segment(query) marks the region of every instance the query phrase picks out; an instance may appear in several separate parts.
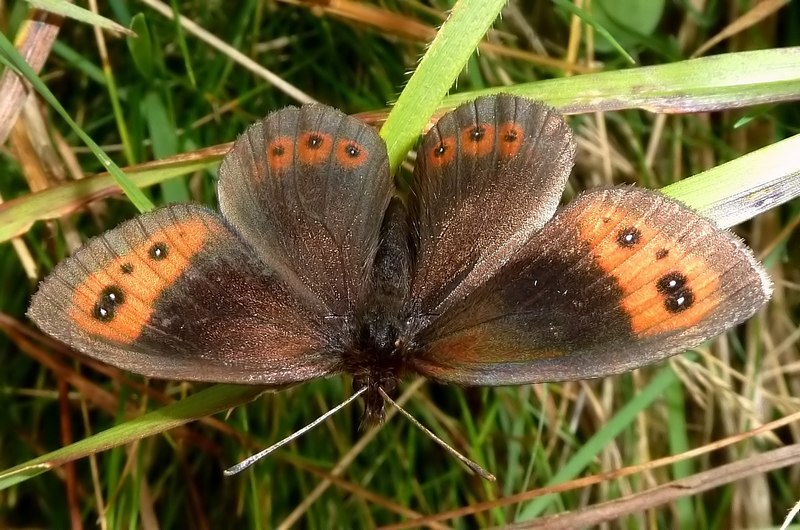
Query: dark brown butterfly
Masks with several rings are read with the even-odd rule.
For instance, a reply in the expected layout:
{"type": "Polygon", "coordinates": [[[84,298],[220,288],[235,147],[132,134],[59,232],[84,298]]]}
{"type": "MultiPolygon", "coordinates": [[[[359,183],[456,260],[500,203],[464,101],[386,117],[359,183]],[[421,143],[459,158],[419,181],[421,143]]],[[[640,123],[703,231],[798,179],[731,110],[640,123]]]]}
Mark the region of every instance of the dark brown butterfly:
{"type": "Polygon", "coordinates": [[[501,95],[478,99],[444,115],[421,142],[408,201],[399,198],[390,175],[384,143],[372,129],[330,107],[318,105],[282,109],[250,127],[224,159],[219,174],[218,194],[222,215],[199,205],[172,205],[144,214],[90,241],[53,271],[34,297],[28,314],[45,332],[97,359],[150,377],[279,386],[342,373],[351,374],[356,389],[366,388],[364,419],[369,423],[383,419],[384,403],[380,390],[392,395],[402,377],[410,373],[461,385],[504,385],[593,378],[627,371],[691,348],[752,316],[770,297],[770,280],[741,240],[659,193],[626,186],[587,192],[556,213],[576,149],[569,127],[555,110],[523,98],[501,95]]]}

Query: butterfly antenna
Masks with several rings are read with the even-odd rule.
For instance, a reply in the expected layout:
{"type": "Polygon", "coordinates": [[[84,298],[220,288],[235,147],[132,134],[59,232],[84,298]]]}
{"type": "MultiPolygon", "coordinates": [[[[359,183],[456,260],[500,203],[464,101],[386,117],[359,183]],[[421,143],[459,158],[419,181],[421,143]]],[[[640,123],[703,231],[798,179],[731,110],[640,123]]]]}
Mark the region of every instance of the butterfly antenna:
{"type": "Polygon", "coordinates": [[[348,405],[366,391],[368,387],[364,386],[343,402],[331,409],[327,411],[315,420],[287,437],[258,453],[251,456],[239,463],[227,469],[222,473],[226,476],[232,476],[248,468],[262,458],[270,454],[279,448],[309,431],[348,405]]]}
{"type": "Polygon", "coordinates": [[[385,401],[394,407],[414,425],[421,430],[453,456],[463,463],[471,470],[483,478],[492,482],[496,482],[496,477],[482,467],[459,452],[424,426],[420,422],[388,396],[382,388],[378,388],[379,391],[385,401]]]}

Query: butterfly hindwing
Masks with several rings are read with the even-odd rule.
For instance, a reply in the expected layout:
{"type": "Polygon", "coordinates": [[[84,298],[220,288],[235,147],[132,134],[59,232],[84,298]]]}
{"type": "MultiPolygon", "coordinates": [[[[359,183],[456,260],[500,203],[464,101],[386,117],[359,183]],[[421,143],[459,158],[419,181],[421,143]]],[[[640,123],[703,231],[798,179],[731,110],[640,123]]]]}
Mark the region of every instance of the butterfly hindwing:
{"type": "Polygon", "coordinates": [[[331,373],[337,359],[323,355],[329,332],[322,314],[303,304],[269,264],[255,254],[218,214],[197,205],[172,205],[144,214],[96,237],[63,262],[42,283],[29,309],[29,316],[44,331],[88,355],[131,371],[159,378],[276,385],[296,382],[331,373]]]}
{"type": "Polygon", "coordinates": [[[249,128],[237,141],[221,165],[218,190],[221,212],[259,253],[278,265],[279,274],[311,303],[322,303],[329,313],[340,316],[352,315],[361,300],[369,269],[378,245],[382,219],[395,185],[390,177],[385,144],[373,129],[335,109],[320,105],[306,105],[301,108],[289,107],[275,112],[249,128]]]}
{"type": "Polygon", "coordinates": [[[410,201],[411,222],[416,242],[416,268],[411,293],[415,310],[423,314],[438,313],[473,289],[496,270],[531,234],[540,229],[556,210],[572,166],[575,148],[571,133],[562,116],[552,109],[538,102],[507,95],[479,98],[444,115],[424,138],[418,152],[410,201]]]}
{"type": "Polygon", "coordinates": [[[752,316],[770,296],[771,286],[765,271],[739,239],[675,201],[653,191],[631,188],[615,188],[585,193],[557,214],[494,276],[439,317],[416,337],[422,351],[413,362],[417,371],[435,379],[465,384],[503,385],[592,378],[624,372],[689,349],[752,316]]]}

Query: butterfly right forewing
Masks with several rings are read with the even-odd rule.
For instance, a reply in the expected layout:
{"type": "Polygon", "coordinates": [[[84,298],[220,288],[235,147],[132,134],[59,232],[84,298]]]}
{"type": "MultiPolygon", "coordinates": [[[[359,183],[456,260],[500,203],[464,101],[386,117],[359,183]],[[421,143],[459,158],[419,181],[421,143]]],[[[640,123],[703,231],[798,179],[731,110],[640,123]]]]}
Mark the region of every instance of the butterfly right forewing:
{"type": "Polygon", "coordinates": [[[752,316],[770,298],[771,284],[765,271],[742,241],[675,201],[655,191],[627,187],[588,192],[571,203],[530,240],[499,272],[436,319],[415,337],[421,350],[412,363],[420,374],[439,380],[464,384],[501,385],[582,379],[605,376],[631,370],[692,348],[752,316]]]}

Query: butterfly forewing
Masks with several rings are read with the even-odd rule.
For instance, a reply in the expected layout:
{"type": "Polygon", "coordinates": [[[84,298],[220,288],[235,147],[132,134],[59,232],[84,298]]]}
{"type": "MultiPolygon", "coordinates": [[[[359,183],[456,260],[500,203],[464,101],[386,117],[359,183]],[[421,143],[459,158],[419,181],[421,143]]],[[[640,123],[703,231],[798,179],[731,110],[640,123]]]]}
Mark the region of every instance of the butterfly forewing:
{"type": "Polygon", "coordinates": [[[441,118],[425,137],[419,149],[412,188],[410,211],[416,245],[417,267],[412,285],[414,309],[423,314],[438,313],[473,289],[488,277],[554,214],[571,169],[575,146],[569,129],[560,114],[540,103],[507,95],[479,99],[461,106],[441,118]]]}
{"type": "Polygon", "coordinates": [[[92,240],[60,264],[41,285],[33,300],[28,314],[42,330],[90,356],[137,373],[160,378],[277,385],[301,381],[330,373],[337,359],[323,355],[330,331],[323,315],[304,306],[270,264],[257,256],[219,215],[203,207],[175,204],[138,217],[92,240]]]}
{"type": "Polygon", "coordinates": [[[340,316],[351,315],[361,299],[371,263],[377,248],[383,215],[394,190],[389,173],[385,144],[373,129],[335,109],[320,105],[308,105],[301,108],[286,108],[271,114],[264,120],[250,127],[238,140],[221,165],[218,192],[222,213],[260,254],[279,265],[279,273],[312,304],[320,300],[328,312],[340,316]]]}
{"type": "Polygon", "coordinates": [[[770,298],[771,286],[765,271],[739,239],[659,192],[630,188],[619,188],[589,192],[571,203],[541,230],[494,276],[438,318],[416,338],[423,351],[413,362],[420,373],[436,379],[464,384],[502,385],[591,378],[624,372],[694,347],[752,316],[770,298]]]}

